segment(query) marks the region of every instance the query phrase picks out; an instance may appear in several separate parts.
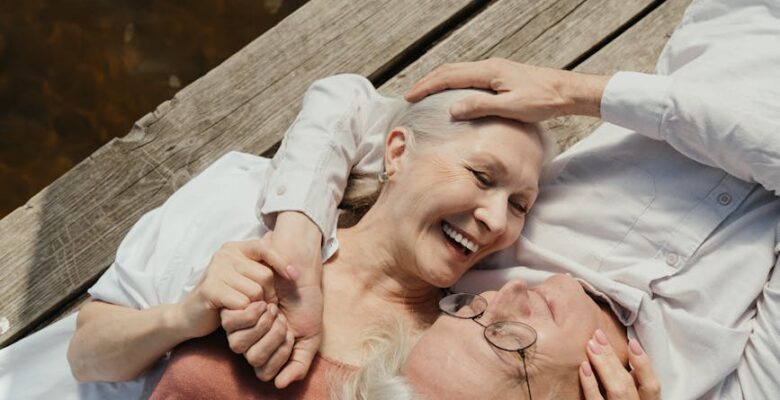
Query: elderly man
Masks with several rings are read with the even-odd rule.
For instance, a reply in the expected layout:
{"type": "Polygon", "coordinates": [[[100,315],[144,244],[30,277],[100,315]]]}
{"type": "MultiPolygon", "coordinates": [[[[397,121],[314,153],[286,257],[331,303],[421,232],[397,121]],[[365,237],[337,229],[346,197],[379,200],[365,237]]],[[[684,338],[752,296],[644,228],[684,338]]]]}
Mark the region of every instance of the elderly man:
{"type": "MultiPolygon", "coordinates": [[[[780,390],[780,273],[776,267],[780,236],[780,201],[771,193],[780,191],[780,3],[768,0],[694,0],[661,55],[654,75],[622,71],[610,77],[591,76],[524,65],[502,60],[445,65],[421,80],[406,95],[411,102],[441,89],[472,86],[492,89],[496,92],[467,99],[450,110],[456,119],[496,115],[532,122],[569,113],[599,116],[606,122],[592,134],[561,155],[551,164],[550,175],[528,220],[524,239],[513,249],[489,260],[496,266],[524,265],[530,268],[476,271],[460,287],[472,290],[494,287],[512,276],[533,280],[552,272],[565,272],[586,280],[607,297],[632,338],[638,338],[651,357],[662,384],[664,398],[774,398],[780,390]]],[[[349,171],[379,174],[381,134],[388,121],[377,118],[385,101],[366,80],[350,76],[339,76],[316,82],[305,98],[303,110],[275,158],[265,197],[258,203],[258,214],[275,229],[274,244],[301,264],[308,264],[298,281],[310,293],[318,278],[316,241],[321,231],[325,253],[334,246],[337,209],[349,171]],[[311,237],[308,248],[300,239],[311,237]]],[[[291,322],[301,339],[293,353],[294,362],[283,369],[276,382],[283,385],[302,375],[318,341],[311,316],[293,318],[291,322]]],[[[317,295],[303,294],[299,303],[288,305],[292,316],[301,308],[317,309],[317,295]]]]}

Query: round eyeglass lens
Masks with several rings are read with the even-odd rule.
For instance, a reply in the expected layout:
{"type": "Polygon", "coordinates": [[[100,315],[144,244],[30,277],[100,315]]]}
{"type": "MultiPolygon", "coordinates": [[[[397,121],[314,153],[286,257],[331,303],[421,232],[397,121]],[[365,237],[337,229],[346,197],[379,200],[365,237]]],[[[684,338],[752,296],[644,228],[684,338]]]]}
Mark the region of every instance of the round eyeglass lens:
{"type": "Polygon", "coordinates": [[[452,294],[441,299],[439,303],[440,310],[452,316],[465,319],[474,318],[482,314],[487,309],[487,300],[481,296],[473,294],[464,294],[452,294]]]}
{"type": "Polygon", "coordinates": [[[537,338],[536,331],[528,325],[518,322],[503,321],[491,324],[485,329],[484,336],[490,343],[499,348],[508,351],[518,351],[526,349],[534,344],[537,338]]]}

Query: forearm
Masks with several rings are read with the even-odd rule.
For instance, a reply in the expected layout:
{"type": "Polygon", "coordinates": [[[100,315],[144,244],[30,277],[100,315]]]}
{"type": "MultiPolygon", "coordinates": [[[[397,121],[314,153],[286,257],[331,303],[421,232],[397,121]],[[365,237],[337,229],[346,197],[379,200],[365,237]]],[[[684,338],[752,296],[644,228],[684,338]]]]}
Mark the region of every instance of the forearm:
{"type": "Polygon", "coordinates": [[[301,244],[286,251],[295,253],[285,255],[300,274],[300,280],[299,285],[314,285],[321,286],[322,265],[321,260],[321,250],[322,234],[316,224],[304,214],[296,211],[285,211],[278,215],[273,237],[275,243],[296,243],[301,244]]]}
{"type": "Polygon", "coordinates": [[[190,338],[180,320],[176,305],[165,304],[143,310],[139,310],[101,302],[91,302],[82,309],[78,317],[77,329],[68,349],[68,359],[73,376],[80,382],[97,381],[121,381],[133,379],[150,367],[166,353],[178,344],[190,338]]]}

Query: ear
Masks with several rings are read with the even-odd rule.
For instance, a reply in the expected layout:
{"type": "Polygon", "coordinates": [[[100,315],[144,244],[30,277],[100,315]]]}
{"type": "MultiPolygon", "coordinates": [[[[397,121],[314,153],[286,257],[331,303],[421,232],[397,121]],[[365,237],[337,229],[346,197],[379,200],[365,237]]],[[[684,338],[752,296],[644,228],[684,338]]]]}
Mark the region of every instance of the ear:
{"type": "Polygon", "coordinates": [[[409,146],[412,139],[411,137],[411,133],[408,129],[401,127],[397,128],[393,128],[386,138],[385,145],[385,156],[384,158],[385,170],[388,176],[391,176],[400,170],[404,156],[409,153],[409,146]]]}

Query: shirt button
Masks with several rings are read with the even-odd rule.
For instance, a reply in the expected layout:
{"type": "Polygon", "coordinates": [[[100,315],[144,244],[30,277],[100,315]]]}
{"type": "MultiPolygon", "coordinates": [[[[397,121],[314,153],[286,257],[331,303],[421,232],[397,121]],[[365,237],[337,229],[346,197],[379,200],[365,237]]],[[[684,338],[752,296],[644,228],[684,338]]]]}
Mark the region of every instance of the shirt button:
{"type": "Polygon", "coordinates": [[[666,257],[666,263],[670,266],[675,267],[679,260],[679,256],[675,253],[668,253],[666,257]]]}
{"type": "Polygon", "coordinates": [[[286,191],[286,187],[284,186],[279,186],[276,191],[276,194],[280,196],[284,194],[286,191]]]}
{"type": "Polygon", "coordinates": [[[725,206],[729,205],[731,203],[732,199],[731,195],[728,193],[724,192],[724,193],[719,194],[717,199],[720,205],[725,206]]]}

